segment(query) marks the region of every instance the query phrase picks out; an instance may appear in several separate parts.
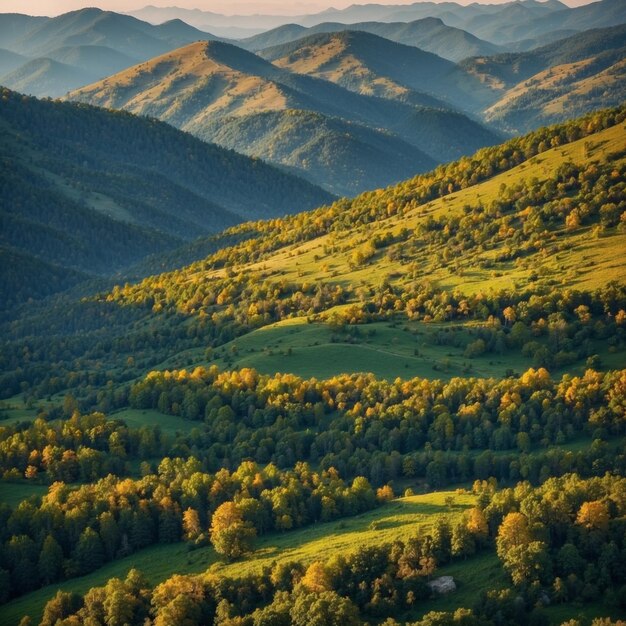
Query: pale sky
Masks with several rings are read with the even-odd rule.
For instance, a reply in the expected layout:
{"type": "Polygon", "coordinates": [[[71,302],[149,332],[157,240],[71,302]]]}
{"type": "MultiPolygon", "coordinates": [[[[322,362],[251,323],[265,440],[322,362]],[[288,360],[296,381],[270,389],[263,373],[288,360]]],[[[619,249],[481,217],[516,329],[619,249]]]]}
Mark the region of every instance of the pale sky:
{"type": "MultiPolygon", "coordinates": [[[[298,15],[319,12],[329,7],[344,8],[353,4],[367,4],[368,0],[226,0],[91,0],[21,0],[0,0],[0,13],[16,12],[37,15],[55,15],[90,6],[96,6],[103,9],[121,12],[126,12],[138,9],[147,5],[160,6],[175,6],[190,9],[194,8],[217,13],[247,15],[257,13],[287,15],[298,15]]],[[[369,0],[377,4],[412,4],[416,0],[369,0]]],[[[588,3],[590,0],[564,0],[570,7],[588,3]]],[[[483,0],[484,3],[500,3],[507,0],[483,0]]],[[[475,0],[455,0],[460,4],[467,4],[475,0]]]]}

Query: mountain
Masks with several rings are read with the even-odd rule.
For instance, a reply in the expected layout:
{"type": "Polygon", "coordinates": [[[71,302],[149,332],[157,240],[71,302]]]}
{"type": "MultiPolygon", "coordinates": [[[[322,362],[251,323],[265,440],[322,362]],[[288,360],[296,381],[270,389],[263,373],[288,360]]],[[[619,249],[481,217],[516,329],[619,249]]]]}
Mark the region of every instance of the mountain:
{"type": "MultiPolygon", "coordinates": [[[[327,80],[359,93],[409,101],[417,105],[446,107],[441,101],[421,92],[437,90],[445,77],[453,72],[454,65],[438,56],[415,48],[398,44],[370,33],[354,31],[341,31],[308,36],[291,43],[273,47],[259,52],[260,56],[270,61],[275,65],[297,73],[310,75],[327,80]]],[[[448,96],[450,89],[442,87],[438,91],[448,96]]]]}
{"type": "Polygon", "coordinates": [[[307,30],[297,25],[287,25],[241,41],[242,46],[254,51],[259,51],[271,46],[287,43],[312,34],[347,30],[368,32],[398,43],[416,47],[452,61],[459,61],[467,57],[494,54],[501,50],[496,46],[460,29],[447,26],[440,18],[425,18],[410,23],[396,22],[391,23],[375,22],[361,22],[348,25],[332,22],[322,23],[307,30]]]}
{"type": "MultiPolygon", "coordinates": [[[[256,52],[270,47],[288,43],[296,40],[311,34],[311,29],[298,24],[288,23],[250,37],[244,38],[236,42],[239,46],[251,51],[256,52]]],[[[340,30],[345,25],[341,25],[333,30],[340,30]]]]}
{"type": "Polygon", "coordinates": [[[545,124],[560,122],[590,110],[599,109],[606,105],[616,106],[626,100],[626,47],[614,51],[604,52],[581,61],[553,66],[548,69],[538,73],[510,89],[493,105],[487,109],[484,114],[486,120],[503,128],[516,131],[523,131],[545,124]]]}
{"type": "Polygon", "coordinates": [[[505,47],[507,52],[522,52],[529,51],[572,36],[576,34],[578,31],[571,29],[564,29],[549,32],[538,36],[507,43],[505,47]]]}
{"type": "Polygon", "coordinates": [[[512,130],[525,130],[543,124],[560,121],[573,114],[599,108],[606,104],[619,104],[624,98],[623,80],[626,45],[626,24],[610,28],[590,30],[528,52],[469,59],[461,63],[461,67],[491,89],[494,95],[494,102],[484,110],[485,119],[512,130]]]}
{"type": "MultiPolygon", "coordinates": [[[[499,4],[483,4],[473,3],[462,5],[452,2],[417,2],[410,5],[355,4],[343,9],[331,8],[311,15],[223,15],[212,12],[171,7],[159,7],[149,6],[129,13],[136,17],[156,24],[176,18],[180,19],[199,28],[211,31],[224,37],[237,37],[237,31],[246,32],[252,29],[251,36],[288,25],[311,27],[330,22],[346,25],[360,24],[364,22],[405,23],[428,18],[440,18],[447,26],[468,31],[465,25],[473,20],[478,20],[477,27],[483,26],[494,37],[491,41],[498,39],[497,24],[511,25],[506,20],[517,15],[522,17],[524,24],[562,12],[561,19],[572,9],[557,0],[542,2],[534,0],[516,0],[499,4]]],[[[260,48],[288,42],[284,40],[268,42],[260,48]]],[[[584,30],[584,19],[577,18],[572,22],[583,23],[577,30],[584,30]]],[[[532,35],[520,35],[513,39],[525,39],[532,35]]],[[[551,23],[550,31],[559,27],[551,23]]]]}
{"type": "Polygon", "coordinates": [[[54,50],[46,56],[29,60],[24,56],[0,50],[0,84],[25,94],[43,97],[59,97],[76,88],[95,81],[117,72],[135,63],[134,59],[105,46],[88,45],[84,46],[68,46],[54,50]],[[2,72],[2,66],[7,68],[2,72]]]}
{"type": "Polygon", "coordinates": [[[25,63],[14,70],[0,77],[0,84],[25,94],[39,96],[60,97],[69,91],[87,83],[92,79],[93,74],[78,67],[59,62],[49,58],[36,58],[25,63]]]}
{"type": "Polygon", "coordinates": [[[47,57],[59,62],[82,69],[84,71],[88,72],[93,76],[103,77],[119,71],[136,63],[135,59],[109,47],[97,45],[83,45],[79,46],[69,46],[58,48],[48,53],[47,57]]]}
{"type": "Polygon", "coordinates": [[[538,15],[526,3],[515,3],[507,5],[500,11],[492,15],[479,16],[464,22],[461,27],[479,37],[497,44],[542,36],[552,31],[565,30],[583,31],[588,29],[609,27],[626,23],[626,4],[621,0],[602,0],[574,8],[561,8],[557,10],[547,11],[538,15]]]}
{"type": "Polygon", "coordinates": [[[199,31],[177,19],[155,27],[132,17],[92,8],[63,14],[54,18],[36,18],[15,14],[0,14],[0,39],[7,50],[0,50],[0,84],[31,95],[57,97],[81,86],[101,79],[139,62],[194,41],[213,38],[209,33],[199,31]]]}
{"type": "MultiPolygon", "coordinates": [[[[366,126],[382,140],[386,133],[392,133],[436,161],[445,161],[497,140],[497,136],[461,114],[441,109],[418,107],[402,102],[358,94],[327,81],[290,72],[238,47],[221,42],[212,41],[195,43],[68,94],[70,99],[113,108],[122,108],[138,114],[154,116],[209,141],[215,140],[221,121],[228,119],[230,129],[236,128],[230,118],[264,114],[271,111],[301,110],[366,126]]],[[[309,133],[304,141],[309,147],[330,145],[331,137],[320,143],[317,131],[314,138],[309,133]]],[[[354,179],[361,179],[361,175],[347,178],[339,189],[346,194],[354,193],[354,179]]],[[[227,147],[241,147],[241,143],[233,133],[220,133],[221,139],[230,138],[227,147]]],[[[302,162],[303,172],[310,177],[306,164],[298,157],[273,162],[284,164],[302,162]]],[[[265,117],[258,124],[264,128],[265,143],[274,141],[267,133],[267,121],[271,118],[265,117]]],[[[417,172],[427,160],[422,153],[420,158],[411,162],[417,172]]],[[[319,163],[328,161],[328,153],[306,157],[319,163]]],[[[281,120],[281,129],[288,128],[295,132],[292,121],[285,127],[285,116],[276,116],[276,121],[281,120]]],[[[297,145],[291,139],[284,142],[277,127],[275,139],[285,145],[297,145]]],[[[433,57],[432,62],[444,67],[454,67],[450,62],[433,57]]],[[[363,159],[354,165],[356,170],[369,171],[363,159]]],[[[410,154],[407,146],[400,150],[392,149],[397,154],[410,154]]],[[[347,133],[358,131],[354,126],[343,126],[347,133]]],[[[314,178],[318,185],[328,184],[323,178],[314,178]]],[[[249,129],[255,126],[248,117],[245,126],[249,129]]],[[[323,124],[323,128],[331,130],[334,124],[323,124]]],[[[357,137],[351,137],[352,142],[362,141],[357,137]]],[[[294,119],[309,120],[305,115],[294,119]]]]}
{"type": "Polygon", "coordinates": [[[324,186],[331,191],[351,196],[370,187],[385,186],[399,178],[404,178],[433,167],[436,162],[418,149],[395,136],[375,131],[364,126],[302,110],[279,110],[256,114],[237,116],[220,119],[207,126],[203,132],[219,145],[226,145],[241,153],[257,156],[267,161],[283,165],[306,175],[311,181],[324,181],[324,186]]]}
{"type": "Polygon", "coordinates": [[[14,53],[8,50],[0,49],[0,76],[15,70],[25,63],[28,59],[22,55],[14,53]]]}
{"type": "MultiPolygon", "coordinates": [[[[108,275],[153,254],[246,219],[273,216],[308,208],[332,199],[328,194],[304,181],[246,157],[206,144],[163,123],[77,104],[37,100],[3,89],[0,110],[4,138],[0,145],[0,157],[6,165],[0,178],[4,201],[1,213],[0,243],[8,256],[32,256],[29,267],[46,264],[47,272],[57,275],[60,267],[68,269],[68,276],[78,279],[82,274],[108,275]]],[[[18,272],[29,291],[37,289],[18,272]]],[[[15,271],[13,266],[3,265],[3,274],[15,271]]]]}
{"type": "Polygon", "coordinates": [[[201,30],[210,30],[221,36],[229,37],[233,29],[238,29],[252,35],[271,29],[286,23],[294,18],[277,15],[223,15],[218,13],[196,9],[188,9],[174,6],[166,7],[158,7],[149,5],[140,9],[127,12],[127,14],[153,24],[159,24],[174,19],[179,19],[201,30]]]}
{"type": "MultiPolygon", "coordinates": [[[[92,45],[105,46],[136,60],[144,60],[199,39],[209,39],[212,35],[200,31],[178,20],[157,26],[152,25],[132,17],[95,8],[86,8],[43,20],[29,21],[30,27],[24,29],[20,36],[3,42],[4,47],[18,53],[34,57],[45,56],[58,49],[69,46],[83,46],[92,45]]],[[[9,19],[13,20],[14,16],[0,15],[0,31],[5,28],[3,23],[9,19]]]]}
{"type": "Polygon", "coordinates": [[[2,41],[2,47],[13,50],[13,45],[19,45],[19,41],[40,25],[48,21],[51,18],[43,17],[37,17],[28,15],[12,13],[0,13],[0,41],[2,41]]]}
{"type": "Polygon", "coordinates": [[[626,25],[603,29],[594,29],[558,41],[528,52],[518,53],[508,53],[487,57],[468,59],[460,64],[463,69],[479,78],[481,82],[492,85],[494,89],[501,89],[513,86],[539,72],[554,66],[580,61],[611,50],[617,50],[626,45],[626,25]]]}

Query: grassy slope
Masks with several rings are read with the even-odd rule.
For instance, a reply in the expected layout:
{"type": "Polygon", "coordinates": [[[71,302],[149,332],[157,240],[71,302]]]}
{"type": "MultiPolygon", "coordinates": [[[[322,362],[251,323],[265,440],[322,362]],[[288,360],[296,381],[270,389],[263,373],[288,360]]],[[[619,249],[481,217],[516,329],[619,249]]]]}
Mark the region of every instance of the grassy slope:
{"type": "MultiPolygon", "coordinates": [[[[362,244],[377,233],[398,232],[403,228],[414,229],[419,221],[427,217],[461,212],[465,205],[487,204],[498,197],[501,184],[511,186],[535,176],[539,181],[550,178],[560,165],[568,161],[583,164],[604,159],[609,154],[624,150],[626,143],[626,126],[622,125],[602,131],[589,140],[581,140],[550,150],[484,182],[446,196],[410,211],[404,217],[394,217],[345,233],[338,243],[342,249],[322,263],[314,258],[323,254],[323,246],[332,240],[332,234],[286,249],[279,250],[270,258],[242,269],[260,270],[295,282],[323,280],[349,284],[366,284],[377,285],[391,276],[393,282],[407,282],[406,269],[399,261],[390,260],[383,254],[377,254],[370,265],[352,271],[347,262],[356,245],[362,244]],[[592,144],[591,149],[585,149],[585,143],[592,144]]],[[[559,238],[572,244],[571,250],[547,255],[544,259],[529,257],[528,268],[515,268],[512,263],[498,263],[492,271],[474,269],[462,276],[453,274],[449,269],[441,268],[433,271],[433,263],[439,250],[423,252],[418,270],[420,278],[428,278],[442,287],[459,289],[467,293],[506,288],[512,284],[526,285],[532,271],[542,267],[547,276],[558,270],[563,287],[590,289],[600,286],[611,280],[624,279],[624,269],[620,259],[620,252],[626,244],[626,235],[617,232],[598,239],[590,238],[590,228],[571,233],[559,232],[559,238]]],[[[497,249],[489,252],[494,257],[497,249]]]]}
{"type": "Polygon", "coordinates": [[[212,548],[208,547],[189,552],[185,544],[158,545],[108,564],[92,574],[40,589],[0,607],[0,622],[6,626],[17,624],[22,616],[28,614],[38,623],[46,602],[59,589],[84,593],[91,587],[104,584],[110,577],[124,577],[131,568],[138,567],[154,585],[176,573],[200,573],[211,567],[211,571],[235,577],[257,572],[274,562],[297,560],[305,562],[328,558],[339,551],[346,553],[359,546],[379,544],[409,537],[431,527],[437,516],[448,515],[452,518],[459,516],[464,509],[472,505],[474,498],[467,494],[456,495],[452,490],[427,494],[398,499],[375,510],[353,517],[280,534],[267,535],[257,541],[255,552],[244,560],[228,564],[218,560],[212,548]],[[456,503],[450,511],[445,503],[446,497],[453,495],[456,503]]]}
{"type": "Polygon", "coordinates": [[[0,481],[0,503],[9,504],[13,509],[21,502],[33,496],[41,496],[47,493],[48,488],[46,485],[34,484],[25,480],[20,482],[8,482],[0,481]]]}
{"type": "Polygon", "coordinates": [[[155,410],[141,410],[128,408],[109,414],[109,418],[123,420],[129,427],[138,428],[147,424],[154,426],[159,426],[164,433],[169,434],[174,434],[178,431],[189,431],[195,424],[181,417],[171,415],[167,415],[155,410]]]}
{"type": "MultiPolygon", "coordinates": [[[[348,261],[354,249],[375,235],[405,228],[414,229],[425,217],[462,212],[464,205],[486,204],[498,197],[501,184],[511,186],[535,176],[540,181],[550,177],[563,162],[588,163],[623,150],[626,145],[626,127],[622,125],[605,130],[592,137],[547,151],[512,169],[482,183],[421,206],[400,217],[394,217],[339,235],[328,235],[300,244],[279,249],[271,256],[257,263],[236,267],[235,271],[259,271],[267,277],[296,282],[336,282],[340,284],[376,286],[387,280],[398,283],[427,279],[444,289],[458,289],[467,293],[528,286],[530,274],[537,271],[543,284],[559,285],[565,288],[594,289],[612,280],[625,281],[626,275],[621,258],[626,245],[626,234],[615,231],[595,239],[589,227],[570,233],[559,231],[554,244],[547,245],[544,253],[531,254],[520,266],[510,262],[495,263],[492,269],[465,266],[461,275],[450,266],[438,267],[441,248],[420,250],[412,279],[405,264],[388,258],[385,251],[377,253],[370,265],[352,270],[348,261]],[[324,246],[331,244],[339,249],[325,258],[324,246]]],[[[252,332],[217,350],[213,356],[218,365],[229,367],[252,366],[264,372],[291,371],[303,376],[327,377],[341,372],[370,371],[384,378],[423,376],[447,377],[461,375],[464,367],[471,363],[474,373],[483,376],[502,375],[508,368],[521,372],[532,364],[519,354],[487,355],[470,361],[464,358],[461,349],[434,345],[429,339],[440,327],[436,324],[412,323],[377,323],[361,327],[358,344],[331,343],[332,330],[324,323],[308,324],[304,318],[286,320],[252,332]],[[449,367],[433,372],[433,365],[449,359],[449,367]]],[[[160,366],[171,368],[206,362],[202,350],[195,350],[176,355],[160,366]]],[[[601,352],[602,359],[608,367],[622,367],[625,354],[601,352]]],[[[223,270],[202,274],[204,280],[223,275],[223,270]]],[[[493,258],[499,249],[493,249],[483,255],[493,258]]]]}
{"type": "MultiPolygon", "coordinates": [[[[463,347],[436,345],[434,335],[441,330],[450,329],[450,324],[425,324],[417,322],[381,322],[371,323],[359,329],[359,335],[354,339],[345,334],[336,334],[327,324],[318,322],[308,323],[302,318],[293,318],[264,327],[234,340],[215,350],[211,362],[223,369],[235,369],[251,367],[262,373],[291,372],[304,378],[326,378],[343,373],[370,372],[383,379],[422,377],[448,379],[469,374],[481,377],[500,377],[509,369],[519,373],[533,366],[532,358],[513,352],[496,355],[488,353],[471,359],[465,357],[463,347]],[[337,342],[336,337],[345,339],[337,342]]],[[[209,365],[203,350],[190,350],[176,355],[159,365],[157,369],[192,368],[197,365],[209,365]]],[[[606,367],[621,367],[626,357],[626,351],[609,353],[604,346],[598,346],[598,353],[606,367]]],[[[454,331],[469,342],[468,334],[471,324],[454,324],[454,331]]],[[[568,372],[584,370],[586,364],[582,361],[573,367],[567,367],[568,372]]],[[[553,374],[557,376],[566,371],[554,370],[553,374]]]]}

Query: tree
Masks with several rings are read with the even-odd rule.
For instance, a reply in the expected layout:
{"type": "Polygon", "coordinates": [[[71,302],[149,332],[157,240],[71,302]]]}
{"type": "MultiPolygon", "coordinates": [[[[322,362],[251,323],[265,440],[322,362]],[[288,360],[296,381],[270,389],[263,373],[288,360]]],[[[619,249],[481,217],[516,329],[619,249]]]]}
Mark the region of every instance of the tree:
{"type": "Polygon", "coordinates": [[[76,550],[76,557],[81,573],[88,573],[102,566],[104,562],[104,550],[99,535],[92,528],[87,528],[82,533],[78,542],[76,550]]]}
{"type": "Polygon", "coordinates": [[[533,541],[526,545],[520,544],[511,546],[502,560],[504,568],[510,575],[513,582],[516,586],[528,585],[536,581],[542,582],[548,579],[552,567],[545,542],[533,541]]]}
{"type": "Polygon", "coordinates": [[[576,522],[581,525],[590,530],[598,530],[605,531],[608,527],[610,517],[607,505],[601,501],[591,501],[589,502],[584,502],[580,508],[578,513],[576,522]]]}
{"type": "Polygon", "coordinates": [[[103,607],[105,612],[105,622],[107,626],[125,626],[133,623],[133,619],[138,600],[126,589],[124,584],[118,579],[111,579],[106,586],[106,597],[103,603],[103,607]]]}
{"type": "Polygon", "coordinates": [[[513,324],[516,320],[517,316],[515,311],[512,307],[508,306],[503,310],[503,314],[505,321],[505,325],[509,325],[513,324]]]}
{"type": "Polygon", "coordinates": [[[347,598],[342,597],[333,591],[325,591],[318,594],[312,593],[306,593],[298,595],[290,612],[292,626],[356,626],[362,623],[356,606],[347,598]]]}
{"type": "Polygon", "coordinates": [[[376,496],[377,500],[381,502],[387,502],[393,500],[395,496],[392,487],[389,485],[385,485],[377,489],[376,496]]]}
{"type": "Polygon", "coordinates": [[[576,546],[571,543],[565,543],[557,553],[556,564],[560,574],[565,578],[572,574],[579,576],[582,574],[586,563],[576,546]]]}
{"type": "Polygon", "coordinates": [[[63,552],[61,547],[52,535],[48,535],[44,541],[39,559],[39,571],[44,584],[49,584],[56,581],[61,577],[63,565],[63,552]]]}
{"type": "Polygon", "coordinates": [[[183,512],[183,528],[185,539],[191,542],[195,541],[201,533],[201,528],[198,511],[190,507],[183,512]]]}
{"type": "Polygon", "coordinates": [[[111,560],[115,557],[120,538],[120,535],[118,526],[114,516],[109,510],[100,515],[99,521],[100,529],[99,533],[102,541],[107,559],[111,560]]]}
{"type": "Polygon", "coordinates": [[[166,605],[158,610],[154,624],[156,626],[191,626],[200,623],[202,615],[201,608],[193,597],[182,594],[176,597],[166,605]]]}
{"type": "Polygon", "coordinates": [[[470,532],[466,524],[460,523],[453,527],[451,542],[451,554],[454,556],[460,556],[467,557],[467,556],[475,553],[475,542],[474,537],[470,532]]]}
{"type": "Polygon", "coordinates": [[[301,583],[308,591],[318,593],[332,589],[330,578],[323,563],[315,561],[308,567],[304,576],[301,581],[301,583]]]}
{"type": "Polygon", "coordinates": [[[467,512],[467,527],[470,533],[480,542],[484,541],[488,535],[488,524],[483,511],[477,507],[474,507],[467,512]]]}
{"type": "Polygon", "coordinates": [[[0,568],[0,603],[4,604],[3,603],[7,602],[10,596],[11,588],[11,578],[10,573],[6,569],[0,568]]]}
{"type": "Polygon", "coordinates": [[[507,552],[514,547],[520,546],[524,546],[530,543],[531,537],[527,519],[523,514],[516,512],[508,513],[499,528],[496,543],[498,556],[503,560],[506,556],[507,552]]]}
{"type": "Polygon", "coordinates": [[[217,508],[212,517],[210,532],[211,541],[216,551],[230,559],[234,559],[251,550],[256,536],[256,530],[249,522],[245,522],[238,506],[234,502],[230,501],[224,503],[217,508]]]}
{"type": "Polygon", "coordinates": [[[62,620],[78,611],[81,607],[83,603],[82,599],[77,593],[64,592],[59,590],[55,596],[50,600],[46,604],[40,626],[55,626],[58,620],[62,620]]]}

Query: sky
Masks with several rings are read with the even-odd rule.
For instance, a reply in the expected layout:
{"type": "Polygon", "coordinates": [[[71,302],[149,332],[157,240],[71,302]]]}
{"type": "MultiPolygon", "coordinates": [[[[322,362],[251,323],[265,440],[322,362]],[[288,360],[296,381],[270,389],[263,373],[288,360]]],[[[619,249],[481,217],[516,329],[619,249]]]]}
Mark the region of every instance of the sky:
{"type": "MultiPolygon", "coordinates": [[[[329,7],[344,8],[352,4],[367,4],[368,0],[91,0],[0,0],[0,13],[15,12],[36,15],[55,15],[90,6],[96,6],[103,9],[121,12],[127,12],[141,8],[149,4],[155,6],[174,6],[191,9],[193,8],[220,13],[246,15],[258,13],[285,15],[298,15],[319,12],[329,7]]],[[[382,4],[412,4],[416,0],[369,0],[373,3],[382,4]]],[[[564,0],[570,7],[588,3],[590,0],[564,0]]],[[[507,0],[483,0],[484,3],[499,3],[507,0]]],[[[475,0],[455,0],[460,4],[467,4],[475,0]]]]}

